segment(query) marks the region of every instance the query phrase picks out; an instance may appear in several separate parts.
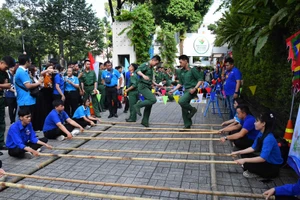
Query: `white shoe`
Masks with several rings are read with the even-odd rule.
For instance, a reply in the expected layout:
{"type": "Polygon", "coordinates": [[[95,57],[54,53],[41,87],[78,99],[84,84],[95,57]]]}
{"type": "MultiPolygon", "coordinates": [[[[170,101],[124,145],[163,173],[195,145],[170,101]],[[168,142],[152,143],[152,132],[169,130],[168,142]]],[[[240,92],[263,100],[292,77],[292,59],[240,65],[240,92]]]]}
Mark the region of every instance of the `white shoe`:
{"type": "Polygon", "coordinates": [[[65,136],[61,135],[57,137],[56,140],[59,141],[63,141],[65,138],[65,136]]]}
{"type": "Polygon", "coordinates": [[[0,176],[0,182],[5,182],[7,178],[6,174],[5,176],[4,174],[1,178],[0,176]]]}
{"type": "Polygon", "coordinates": [[[25,152],[24,157],[27,159],[32,159],[34,157],[32,153],[28,152],[25,152]]]}
{"type": "Polygon", "coordinates": [[[87,130],[91,128],[91,127],[92,126],[88,125],[84,128],[87,130]]]}
{"type": "Polygon", "coordinates": [[[255,174],[250,172],[247,170],[243,172],[243,176],[246,178],[254,178],[259,177],[259,176],[255,174]]]}
{"type": "Polygon", "coordinates": [[[79,134],[80,132],[81,131],[77,128],[75,128],[71,133],[73,137],[79,134]]]}

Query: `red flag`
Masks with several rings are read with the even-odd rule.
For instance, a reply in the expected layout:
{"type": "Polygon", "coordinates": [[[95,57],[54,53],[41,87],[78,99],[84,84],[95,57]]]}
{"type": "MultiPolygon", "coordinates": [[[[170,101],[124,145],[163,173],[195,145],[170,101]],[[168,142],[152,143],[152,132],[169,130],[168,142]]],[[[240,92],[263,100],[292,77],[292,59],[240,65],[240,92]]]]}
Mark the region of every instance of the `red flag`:
{"type": "Polygon", "coordinates": [[[90,69],[93,70],[94,70],[94,66],[93,66],[95,62],[94,58],[93,57],[91,52],[88,52],[88,57],[90,61],[90,69]]]}

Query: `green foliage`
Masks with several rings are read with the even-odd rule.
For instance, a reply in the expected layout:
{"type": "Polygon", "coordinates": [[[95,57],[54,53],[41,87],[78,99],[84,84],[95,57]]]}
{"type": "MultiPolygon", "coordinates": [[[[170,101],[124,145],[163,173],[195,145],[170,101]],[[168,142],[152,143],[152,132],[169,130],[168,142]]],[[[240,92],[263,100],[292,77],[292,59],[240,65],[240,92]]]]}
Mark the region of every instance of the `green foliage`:
{"type": "MultiPolygon", "coordinates": [[[[291,96],[292,73],[290,69],[290,64],[287,60],[287,53],[285,41],[288,37],[300,29],[300,18],[298,14],[300,7],[299,1],[292,0],[288,2],[284,0],[259,0],[255,1],[241,0],[228,0],[231,4],[220,20],[216,31],[217,37],[215,44],[221,45],[226,43],[233,47],[233,56],[235,61],[235,65],[240,69],[243,75],[243,79],[244,83],[242,93],[243,98],[247,99],[257,110],[261,111],[267,108],[273,111],[279,119],[277,123],[281,128],[285,127],[289,114],[292,95],[291,96]],[[252,85],[258,85],[254,97],[248,88],[252,85]]],[[[297,104],[293,110],[297,109],[297,104]]]]}
{"type": "Polygon", "coordinates": [[[166,29],[161,29],[157,34],[157,38],[156,43],[157,41],[160,45],[159,49],[161,54],[162,60],[164,63],[164,67],[171,68],[175,67],[174,66],[177,51],[175,37],[175,32],[173,31],[171,31],[165,28],[166,29]]]}
{"type": "MultiPolygon", "coordinates": [[[[121,15],[115,18],[120,21],[126,21],[130,20],[132,21],[132,25],[125,30],[129,29],[128,30],[127,35],[128,37],[131,41],[135,48],[136,56],[137,60],[136,62],[140,64],[148,60],[149,60],[149,54],[148,52],[150,47],[152,43],[152,36],[154,35],[155,31],[155,27],[153,15],[146,4],[142,4],[144,5],[139,5],[131,12],[127,11],[123,11],[121,15]]],[[[119,34],[123,34],[124,30],[119,34]]]]}

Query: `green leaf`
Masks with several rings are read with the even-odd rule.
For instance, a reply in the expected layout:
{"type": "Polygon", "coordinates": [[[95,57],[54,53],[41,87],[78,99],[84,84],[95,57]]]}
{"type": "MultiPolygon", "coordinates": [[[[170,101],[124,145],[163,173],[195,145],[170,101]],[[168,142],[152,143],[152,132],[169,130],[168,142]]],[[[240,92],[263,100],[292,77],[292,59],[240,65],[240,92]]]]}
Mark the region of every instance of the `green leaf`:
{"type": "Polygon", "coordinates": [[[256,56],[260,51],[266,43],[268,39],[269,35],[268,33],[267,35],[265,35],[261,37],[258,38],[257,43],[254,54],[256,56]]]}
{"type": "Polygon", "coordinates": [[[269,24],[269,28],[271,29],[279,22],[289,14],[288,11],[289,10],[288,7],[287,7],[280,9],[275,15],[274,14],[270,20],[269,24]]]}

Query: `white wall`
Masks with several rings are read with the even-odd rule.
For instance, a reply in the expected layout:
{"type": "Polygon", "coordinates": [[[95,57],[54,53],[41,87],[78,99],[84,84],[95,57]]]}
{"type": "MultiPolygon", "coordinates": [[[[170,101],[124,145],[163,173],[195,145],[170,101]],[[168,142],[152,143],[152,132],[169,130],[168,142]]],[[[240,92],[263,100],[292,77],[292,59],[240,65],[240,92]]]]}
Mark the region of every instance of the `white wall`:
{"type": "Polygon", "coordinates": [[[131,25],[132,22],[131,21],[123,22],[116,22],[118,21],[114,22],[112,26],[113,32],[113,66],[115,66],[119,65],[119,62],[118,55],[129,55],[130,57],[129,63],[132,63],[136,61],[136,56],[134,51],[134,47],[131,45],[131,41],[130,40],[127,36],[127,31],[120,35],[118,34],[124,29],[131,25]]]}

